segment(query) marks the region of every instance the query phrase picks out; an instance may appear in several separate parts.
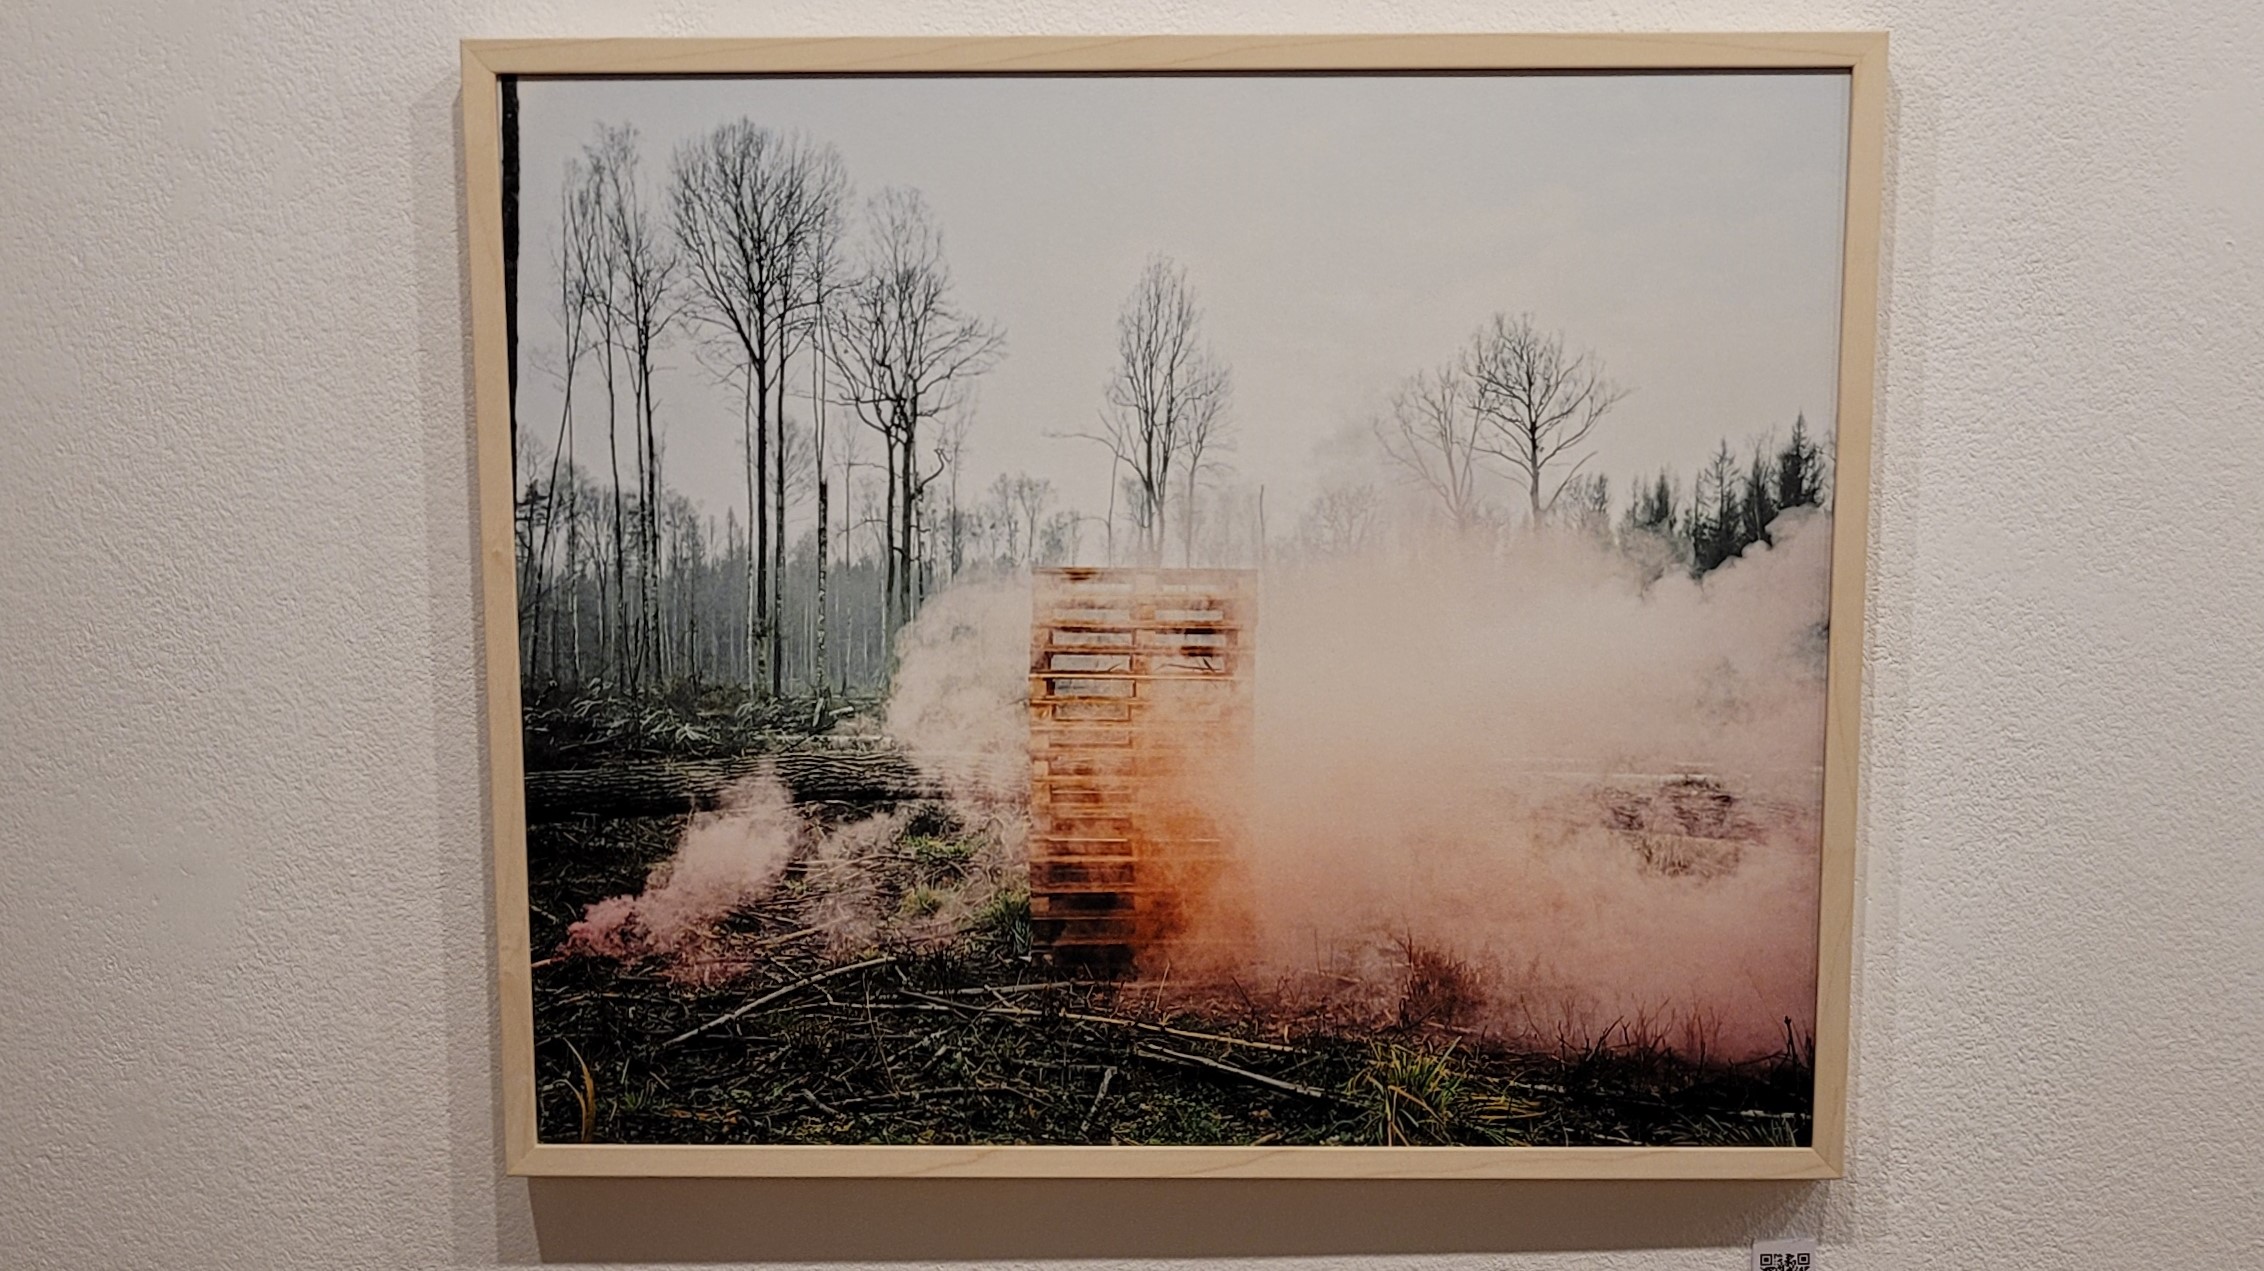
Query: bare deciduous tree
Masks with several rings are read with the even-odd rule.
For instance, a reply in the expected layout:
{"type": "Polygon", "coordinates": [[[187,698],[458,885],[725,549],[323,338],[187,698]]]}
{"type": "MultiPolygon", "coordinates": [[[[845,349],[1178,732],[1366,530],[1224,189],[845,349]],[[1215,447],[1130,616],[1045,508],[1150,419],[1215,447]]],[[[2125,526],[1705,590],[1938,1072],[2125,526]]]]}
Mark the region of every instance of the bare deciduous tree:
{"type": "MultiPolygon", "coordinates": [[[[1160,255],[1150,259],[1118,318],[1118,365],[1107,387],[1099,432],[1073,434],[1108,448],[1113,468],[1123,468],[1141,559],[1153,562],[1162,559],[1174,468],[1181,466],[1192,514],[1194,488],[1205,452],[1223,443],[1232,377],[1200,335],[1201,313],[1182,267],[1160,255]]],[[[1185,530],[1192,552],[1193,526],[1190,519],[1185,530]]]]}
{"type": "Polygon", "coordinates": [[[1469,528],[1484,515],[1477,484],[1482,426],[1471,382],[1458,365],[1452,362],[1410,377],[1393,392],[1388,414],[1373,426],[1387,457],[1435,500],[1450,525],[1458,532],[1469,528]]]}
{"type": "Polygon", "coordinates": [[[1307,549],[1324,556],[1350,555],[1367,547],[1374,538],[1381,509],[1381,501],[1373,484],[1332,484],[1321,490],[1306,513],[1299,537],[1307,549]]]}
{"type": "MultiPolygon", "coordinates": [[[[828,660],[829,624],[829,552],[831,483],[827,467],[829,390],[826,378],[831,359],[829,311],[835,301],[832,281],[842,274],[836,257],[840,234],[838,206],[843,199],[836,197],[813,232],[807,260],[813,303],[807,312],[806,342],[814,354],[809,360],[813,447],[812,462],[816,493],[814,569],[814,619],[812,677],[821,697],[830,692],[832,684],[828,660]]],[[[846,177],[839,188],[845,197],[846,177]]]]}
{"type": "Polygon", "coordinates": [[[893,188],[882,191],[869,203],[866,256],[862,273],[844,289],[832,326],[829,354],[842,382],[838,397],[882,437],[888,454],[886,496],[889,514],[885,622],[891,633],[914,613],[920,540],[918,516],[922,493],[942,468],[923,474],[919,468],[922,424],[952,409],[975,376],[992,367],[1003,353],[1003,337],[996,327],[957,308],[941,239],[922,197],[914,190],[893,188]]]}
{"type": "Polygon", "coordinates": [[[1608,545],[1612,543],[1611,504],[1612,500],[1609,479],[1599,474],[1582,474],[1570,478],[1563,486],[1561,495],[1549,512],[1554,523],[1608,545]]]}
{"type": "Polygon", "coordinates": [[[628,498],[621,470],[621,380],[629,377],[629,425],[634,442],[633,462],[640,499],[645,488],[641,393],[633,357],[636,343],[625,271],[649,262],[630,260],[622,249],[623,236],[616,221],[626,204],[635,204],[636,144],[632,128],[599,125],[596,141],[584,147],[580,166],[593,243],[588,280],[606,402],[607,458],[610,551],[604,562],[611,575],[610,598],[599,606],[610,618],[604,633],[607,661],[616,686],[635,687],[641,678],[639,655],[646,609],[641,601],[632,608],[630,565],[640,561],[637,583],[640,591],[646,586],[646,572],[642,567],[646,544],[641,507],[628,498]]]}
{"type": "MultiPolygon", "coordinates": [[[[597,297],[594,289],[600,245],[600,215],[581,159],[570,159],[561,185],[559,227],[555,248],[559,283],[555,306],[563,338],[560,371],[562,397],[558,430],[552,449],[548,474],[540,492],[539,536],[532,541],[528,560],[522,563],[520,594],[531,601],[529,666],[540,665],[551,574],[549,563],[561,514],[561,475],[574,472],[574,392],[580,360],[590,350],[597,297]]],[[[575,559],[577,518],[569,515],[567,519],[568,557],[575,559]]]]}
{"type": "Polygon", "coordinates": [[[1038,563],[1038,546],[1042,518],[1054,495],[1051,481],[1019,473],[1011,482],[1009,491],[1025,538],[1020,560],[1026,567],[1038,563]]]}
{"type": "Polygon", "coordinates": [[[787,357],[819,327],[826,272],[848,183],[833,148],[741,121],[727,123],[679,149],[675,158],[671,209],[689,280],[689,311],[737,349],[743,364],[748,503],[754,530],[747,585],[750,690],[778,692],[782,675],[775,601],[785,536],[786,470],[773,459],[782,433],[787,357]]]}
{"type": "Polygon", "coordinates": [[[964,564],[964,529],[959,497],[959,483],[973,422],[970,394],[964,396],[951,412],[939,419],[932,440],[933,454],[946,482],[944,519],[945,553],[948,576],[957,576],[964,564]]]}
{"type": "Polygon", "coordinates": [[[1041,563],[1041,543],[1049,527],[1062,529],[1047,519],[1047,512],[1056,499],[1051,481],[1019,472],[997,474],[989,486],[978,516],[971,518],[981,531],[980,546],[994,566],[1004,568],[1027,567],[1041,563]]]}
{"type": "Polygon", "coordinates": [[[1580,448],[1600,420],[1625,393],[1609,381],[1592,353],[1567,354],[1560,335],[1540,331],[1528,316],[1495,315],[1466,346],[1459,368],[1471,385],[1475,412],[1482,425],[1477,447],[1507,464],[1527,487],[1530,526],[1540,528],[1550,507],[1587,457],[1580,448]]]}
{"type": "Polygon", "coordinates": [[[1195,562],[1197,540],[1197,520],[1200,507],[1199,484],[1208,464],[1220,453],[1232,450],[1231,418],[1226,410],[1231,381],[1225,368],[1217,367],[1215,387],[1195,403],[1180,428],[1186,460],[1183,466],[1182,524],[1183,546],[1183,565],[1192,566],[1195,562]]]}
{"type": "Polygon", "coordinates": [[[1040,555],[1032,564],[1059,565],[1072,565],[1080,563],[1083,526],[1088,517],[1073,510],[1062,510],[1048,517],[1040,535],[1040,555]]]}
{"type": "MultiPolygon", "coordinates": [[[[773,499],[777,525],[771,568],[774,612],[783,612],[788,536],[787,509],[795,491],[797,471],[789,462],[790,448],[785,430],[788,361],[801,351],[810,351],[813,375],[822,375],[824,319],[832,294],[828,283],[842,273],[837,259],[849,184],[838,154],[830,148],[797,143],[796,160],[786,165],[780,197],[783,205],[779,313],[775,326],[779,372],[775,377],[776,402],[773,417],[780,431],[780,462],[773,468],[773,499]]],[[[822,386],[813,381],[813,416],[806,472],[822,490],[824,434],[822,386]]],[[[772,693],[781,692],[784,661],[782,646],[783,621],[774,619],[769,635],[772,693]]]]}
{"type": "Polygon", "coordinates": [[[600,294],[607,336],[621,356],[628,380],[638,488],[636,503],[637,615],[624,678],[633,683],[664,675],[659,586],[662,548],[660,451],[655,419],[654,360],[656,346],[675,317],[674,277],[678,266],[675,252],[656,226],[643,194],[635,129],[601,126],[599,144],[590,152],[589,168],[594,188],[605,289],[600,294]]]}

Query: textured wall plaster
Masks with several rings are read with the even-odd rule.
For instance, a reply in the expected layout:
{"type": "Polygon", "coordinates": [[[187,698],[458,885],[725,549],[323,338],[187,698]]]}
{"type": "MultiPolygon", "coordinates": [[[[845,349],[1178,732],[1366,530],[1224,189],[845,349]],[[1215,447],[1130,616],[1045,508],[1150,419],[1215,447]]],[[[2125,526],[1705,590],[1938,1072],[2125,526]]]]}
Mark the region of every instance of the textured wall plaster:
{"type": "Polygon", "coordinates": [[[32,0],[0,14],[0,776],[0,1264],[33,1268],[476,1267],[550,1259],[922,1260],[1294,1256],[1320,1266],[1736,1268],[1752,1235],[1820,1229],[1828,1268],[2110,1268],[2264,1263],[2264,902],[2257,828],[2264,814],[2264,138],[2264,10],[2104,0],[2045,8],[1957,3],[1254,0],[1224,7],[1142,0],[1091,10],[990,0],[559,5],[536,0],[74,5],[32,0]],[[1884,27],[1896,32],[1885,369],[1878,452],[1853,1177],[1831,1185],[530,1184],[499,1178],[476,692],[453,42],[461,35],[1884,27]]]}

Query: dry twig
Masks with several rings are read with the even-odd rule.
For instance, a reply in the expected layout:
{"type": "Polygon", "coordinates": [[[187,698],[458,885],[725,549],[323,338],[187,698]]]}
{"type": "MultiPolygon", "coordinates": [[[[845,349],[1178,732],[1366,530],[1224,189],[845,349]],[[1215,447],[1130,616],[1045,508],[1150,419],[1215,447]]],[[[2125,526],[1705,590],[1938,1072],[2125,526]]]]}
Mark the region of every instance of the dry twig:
{"type": "Polygon", "coordinates": [[[1079,1135],[1085,1133],[1092,1119],[1105,1099],[1116,1071],[1115,1067],[1109,1066],[1104,1069],[1094,1098],[1085,1116],[1079,1124],[1079,1135]]]}
{"type": "MultiPolygon", "coordinates": [[[[1183,1039],[1290,1054],[1303,1053],[1295,1047],[1257,1040],[1176,1028],[1147,1021],[1082,1012],[1067,1011],[1058,1013],[1055,1018],[1102,1026],[1126,1028],[1183,1039]]],[[[954,1001],[912,990],[905,989],[906,996],[938,1005],[971,1012],[1029,1018],[1042,1018],[1048,1013],[1036,1010],[1002,1005],[986,1005],[954,1001]]]]}
{"type": "Polygon", "coordinates": [[[800,989],[849,973],[890,963],[895,960],[893,956],[882,956],[838,967],[797,980],[754,999],[744,1005],[664,1041],[659,1046],[664,1049],[742,1017],[759,1008],[800,989]]]}
{"type": "Polygon", "coordinates": [[[1337,1096],[1318,1088],[1288,1081],[1244,1069],[1210,1058],[1173,1051],[1154,1046],[1135,1047],[1135,1054],[1180,1064],[1203,1067],[1286,1092],[1308,1098],[1326,1101],[1337,1101],[1337,1096]]]}

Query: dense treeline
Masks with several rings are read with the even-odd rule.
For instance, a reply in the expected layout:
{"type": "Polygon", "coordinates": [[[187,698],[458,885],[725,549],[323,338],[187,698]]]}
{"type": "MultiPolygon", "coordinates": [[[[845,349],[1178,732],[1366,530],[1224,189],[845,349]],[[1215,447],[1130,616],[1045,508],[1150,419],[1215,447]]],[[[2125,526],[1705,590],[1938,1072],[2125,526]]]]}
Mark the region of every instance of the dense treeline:
{"type": "MultiPolygon", "coordinates": [[[[520,544],[554,542],[553,567],[530,575],[523,560],[521,643],[530,688],[625,684],[615,673],[635,652],[623,650],[610,489],[574,466],[561,469],[556,486],[520,499],[520,544]]],[[[780,579],[777,642],[787,690],[803,694],[823,684],[837,691],[878,689],[886,680],[888,650],[883,642],[882,598],[892,585],[882,564],[887,547],[875,482],[863,480],[863,514],[835,524],[825,568],[820,569],[815,528],[805,529],[786,556],[780,579]]],[[[658,520],[662,546],[652,588],[658,598],[654,645],[669,688],[744,685],[757,671],[744,638],[750,568],[748,538],[735,510],[727,510],[720,523],[700,517],[681,495],[667,494],[658,520]]],[[[1085,558],[1086,519],[1056,508],[1051,482],[1018,474],[1001,476],[964,508],[920,509],[915,597],[926,597],[958,576],[1007,574],[1032,565],[1061,565],[1085,558]]],[[[624,504],[627,524],[641,524],[644,511],[632,501],[624,504]]],[[[637,572],[632,571],[628,603],[634,608],[637,572]]]]}
{"type": "MultiPolygon", "coordinates": [[[[1673,474],[1664,470],[1634,489],[1619,519],[1618,536],[1623,545],[1641,536],[1670,546],[1675,560],[1700,576],[1741,555],[1749,545],[1770,541],[1770,525],[1787,509],[1828,506],[1827,458],[1809,436],[1804,416],[1796,416],[1789,438],[1780,446],[1767,441],[1755,443],[1741,459],[1725,438],[1697,477],[1687,500],[1673,474]]],[[[1600,478],[1581,486],[1568,515],[1593,533],[1606,534],[1611,511],[1607,482],[1600,478]]]]}
{"type": "MultiPolygon", "coordinates": [[[[1787,441],[1759,440],[1740,453],[1725,438],[1686,492],[1674,473],[1664,470],[1636,483],[1616,518],[1609,479],[1584,473],[1590,435],[1625,395],[1592,352],[1569,350],[1560,335],[1542,330],[1527,316],[1496,314],[1448,360],[1404,379],[1372,431],[1402,483],[1417,492],[1433,519],[1466,536],[1519,526],[1573,528],[1645,559],[1655,576],[1677,566],[1701,576],[1769,537],[1771,524],[1787,509],[1828,506],[1829,458],[1809,434],[1804,415],[1796,415],[1787,441]],[[1499,491],[1512,491],[1506,507],[1499,491]]],[[[1374,527],[1382,500],[1371,485],[1325,489],[1308,512],[1302,533],[1308,547],[1342,551],[1361,544],[1374,527]]]]}

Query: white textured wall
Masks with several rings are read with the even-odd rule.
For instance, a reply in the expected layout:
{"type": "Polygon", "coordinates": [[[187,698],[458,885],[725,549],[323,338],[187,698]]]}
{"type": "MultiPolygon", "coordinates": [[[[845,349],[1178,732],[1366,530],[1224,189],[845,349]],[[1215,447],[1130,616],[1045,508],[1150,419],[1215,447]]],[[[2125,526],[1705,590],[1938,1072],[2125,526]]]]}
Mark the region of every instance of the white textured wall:
{"type": "Polygon", "coordinates": [[[1003,0],[734,4],[437,0],[77,4],[17,0],[0,17],[0,1266],[37,1268],[474,1267],[539,1260],[1301,1257],[1318,1266],[1736,1268],[1752,1234],[1821,1228],[1828,1268],[2122,1268],[2264,1264],[2264,886],[2264,88],[2264,13],[2253,1],[2208,12],[2136,0],[2022,6],[1934,0],[1898,3],[1134,2],[1088,11],[1003,0]],[[1853,1177],[1838,1185],[547,1184],[499,1178],[474,662],[474,584],[454,103],[458,36],[536,34],[1837,27],[1895,31],[1884,396],[1878,451],[1853,1177]]]}

